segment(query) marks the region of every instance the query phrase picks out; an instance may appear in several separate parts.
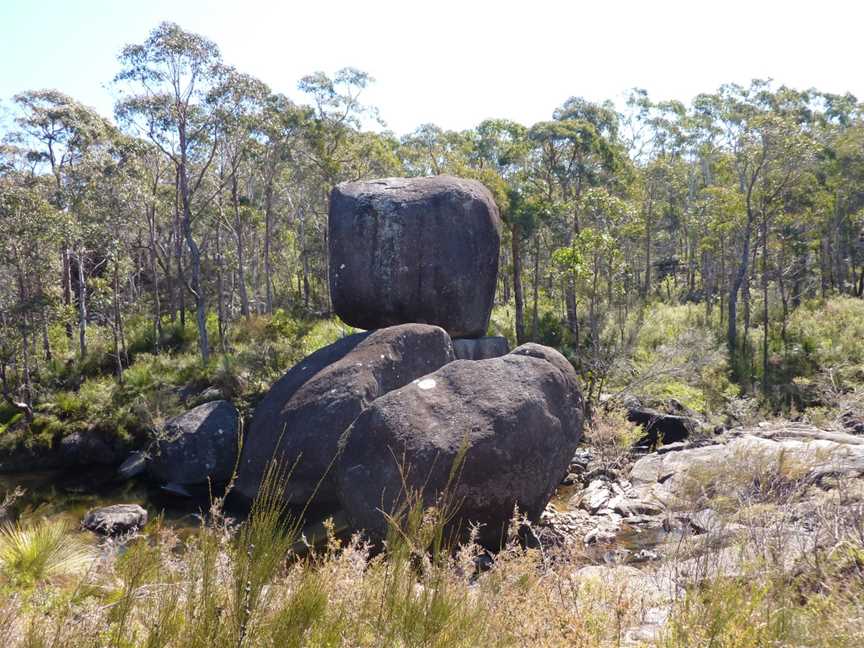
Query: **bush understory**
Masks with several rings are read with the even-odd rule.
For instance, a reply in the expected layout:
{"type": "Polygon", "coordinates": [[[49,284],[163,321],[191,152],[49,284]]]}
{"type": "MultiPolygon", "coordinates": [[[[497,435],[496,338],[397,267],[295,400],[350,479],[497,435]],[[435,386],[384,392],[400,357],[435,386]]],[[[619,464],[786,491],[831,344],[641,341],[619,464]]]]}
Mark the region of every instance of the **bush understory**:
{"type": "Polygon", "coordinates": [[[448,505],[422,510],[416,497],[402,516],[394,516],[383,549],[366,543],[360,535],[339,539],[329,523],[325,540],[312,548],[278,499],[284,476],[271,471],[248,519],[239,523],[224,516],[218,499],[196,533],[182,540],[158,518],[139,535],[118,542],[102,541],[97,554],[92,540],[49,520],[34,519],[6,529],[0,539],[0,644],[10,647],[72,647],[415,646],[717,646],[741,648],[764,646],[860,646],[864,636],[864,490],[855,480],[814,500],[813,544],[803,551],[780,530],[810,486],[795,482],[794,468],[755,465],[740,474],[697,475],[699,486],[681,508],[693,512],[709,503],[720,511],[727,529],[736,524],[738,538],[718,548],[724,531],[686,538],[666,547],[661,561],[639,565],[643,580],[617,579],[614,560],[586,577],[579,568],[597,563],[597,556],[580,545],[530,549],[518,542],[519,518],[514,518],[508,543],[493,559],[470,541],[452,548],[441,543],[448,505]],[[666,620],[661,629],[648,638],[633,633],[658,614],[666,620]]]}
{"type": "MultiPolygon", "coordinates": [[[[575,577],[576,570],[599,559],[588,547],[524,548],[514,534],[492,563],[482,549],[470,543],[458,547],[440,548],[441,510],[417,510],[395,523],[383,551],[356,536],[346,540],[331,531],[324,544],[301,549],[300,523],[266,494],[248,521],[226,519],[218,500],[198,530],[186,538],[157,518],[137,537],[96,547],[93,539],[35,512],[0,534],[0,645],[7,646],[559,646],[639,645],[630,633],[655,614],[657,606],[632,584],[575,577]]],[[[864,638],[864,497],[855,483],[821,499],[816,516],[829,538],[787,564],[776,558],[791,550],[772,524],[794,516],[794,506],[815,487],[797,482],[795,466],[761,466],[742,460],[739,471],[696,475],[685,510],[713,509],[744,533],[727,548],[747,556],[732,573],[718,567],[710,536],[685,540],[659,562],[639,567],[658,581],[689,570],[687,578],[673,579],[675,595],[661,606],[666,620],[661,633],[642,643],[663,646],[860,646],[864,638]]],[[[148,321],[130,321],[127,334],[130,360],[119,383],[97,328],[92,331],[88,358],[61,363],[42,375],[34,422],[28,430],[16,410],[0,405],[0,446],[49,446],[75,431],[142,440],[170,416],[193,404],[199,391],[212,387],[248,412],[272,382],[300,358],[352,331],[334,320],[303,319],[279,311],[271,317],[255,317],[233,325],[226,339],[227,354],[201,366],[192,331],[166,323],[157,350],[148,321]]],[[[707,314],[703,306],[654,304],[604,333],[609,354],[601,388],[609,394],[636,393],[655,400],[674,399],[710,419],[743,406],[745,389],[733,383],[718,313],[707,314]]],[[[845,299],[802,305],[789,320],[773,367],[797,392],[787,412],[826,424],[862,403],[861,302],[845,299]]],[[[638,430],[616,409],[596,413],[586,432],[586,443],[603,466],[625,471],[638,430]]],[[[545,309],[540,315],[541,342],[555,343],[576,363],[584,348],[570,345],[562,318],[545,309]]],[[[496,307],[488,333],[512,335],[512,311],[496,307]]],[[[755,420],[777,411],[775,401],[750,399],[749,418],[755,420]]]]}
{"type": "MultiPolygon", "coordinates": [[[[243,413],[248,411],[276,378],[305,356],[355,330],[334,319],[319,319],[294,316],[280,310],[269,316],[255,316],[235,322],[226,334],[225,354],[215,354],[206,366],[202,365],[196,349],[196,335],[191,315],[185,327],[166,319],[163,323],[161,340],[156,344],[152,321],[133,317],[127,324],[127,351],[129,360],[119,381],[109,332],[94,326],[88,330],[89,348],[85,358],[77,357],[60,329],[52,334],[57,358],[39,378],[33,422],[27,427],[22,414],[3,401],[0,405],[0,451],[28,448],[38,451],[55,447],[63,437],[79,432],[133,445],[145,442],[167,419],[198,403],[200,393],[209,388],[215,388],[208,398],[230,398],[243,413]]],[[[215,320],[207,324],[213,328],[213,339],[218,339],[215,320]]]]}
{"type": "MultiPolygon", "coordinates": [[[[826,301],[807,302],[791,313],[784,331],[778,323],[769,328],[769,393],[754,389],[763,379],[757,356],[762,344],[761,329],[755,326],[745,340],[742,353],[734,362],[749,362],[751,379],[748,384],[734,382],[719,308],[706,311],[704,305],[652,303],[622,319],[607,322],[596,344],[587,338],[574,345],[561,314],[542,301],[538,316],[538,342],[558,348],[575,364],[590,399],[636,395],[651,402],[677,401],[714,424],[747,424],[778,415],[802,419],[824,427],[837,425],[842,414],[864,415],[863,300],[836,296],[826,301]]],[[[152,320],[131,317],[126,326],[127,355],[122,380],[118,382],[110,331],[94,326],[88,330],[89,351],[79,359],[61,327],[50,332],[56,358],[37,375],[34,419],[28,426],[23,413],[0,401],[0,453],[26,449],[37,454],[56,447],[65,436],[78,432],[131,448],[146,444],[169,418],[206,399],[229,398],[247,416],[272,382],[305,356],[355,330],[334,319],[321,319],[278,310],[271,316],[254,316],[234,322],[225,335],[224,353],[215,353],[206,367],[200,363],[191,313],[185,327],[166,318],[162,325],[162,336],[157,345],[152,320]]],[[[487,334],[505,336],[514,347],[512,306],[495,307],[487,334]]],[[[216,345],[221,349],[215,317],[207,322],[216,345]]]]}

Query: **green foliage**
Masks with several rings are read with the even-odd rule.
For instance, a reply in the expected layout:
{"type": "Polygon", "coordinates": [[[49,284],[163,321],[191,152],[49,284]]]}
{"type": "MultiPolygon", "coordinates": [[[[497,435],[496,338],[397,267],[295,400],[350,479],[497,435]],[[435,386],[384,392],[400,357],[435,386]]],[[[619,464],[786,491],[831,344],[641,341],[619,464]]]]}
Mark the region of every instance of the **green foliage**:
{"type": "Polygon", "coordinates": [[[31,587],[48,578],[75,574],[84,570],[95,560],[96,554],[92,547],[71,533],[71,529],[66,522],[45,520],[22,526],[18,524],[0,528],[0,564],[3,568],[2,577],[21,587],[31,587]]]}
{"type": "Polygon", "coordinates": [[[511,349],[516,345],[515,330],[515,310],[509,305],[497,305],[496,303],[493,307],[487,332],[488,336],[502,336],[506,338],[511,349]]]}
{"type": "Polygon", "coordinates": [[[829,375],[839,391],[864,384],[864,346],[861,342],[864,338],[864,300],[846,297],[835,297],[825,301],[814,301],[805,303],[791,314],[787,328],[786,354],[783,360],[793,378],[811,378],[820,373],[829,375]]]}
{"type": "Polygon", "coordinates": [[[643,321],[635,324],[636,332],[629,354],[632,360],[621,362],[613,376],[613,381],[619,389],[631,389],[641,394],[660,399],[674,398],[695,411],[707,414],[721,410],[727,399],[737,395],[737,388],[730,382],[728,374],[728,355],[715,333],[714,323],[706,318],[704,307],[692,304],[670,306],[658,302],[651,305],[640,315],[643,321]]]}
{"type": "Polygon", "coordinates": [[[187,352],[195,348],[197,331],[188,321],[185,327],[181,325],[180,320],[173,321],[165,317],[161,323],[161,335],[157,341],[156,331],[152,318],[137,316],[129,319],[126,323],[127,345],[127,351],[131,360],[144,353],[155,353],[159,351],[171,353],[187,352]]]}

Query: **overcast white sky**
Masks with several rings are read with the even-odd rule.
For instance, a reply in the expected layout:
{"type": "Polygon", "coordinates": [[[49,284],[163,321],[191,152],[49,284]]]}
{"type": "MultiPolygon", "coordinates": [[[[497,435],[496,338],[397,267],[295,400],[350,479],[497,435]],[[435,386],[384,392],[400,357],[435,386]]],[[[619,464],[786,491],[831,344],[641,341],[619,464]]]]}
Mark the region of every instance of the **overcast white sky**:
{"type": "Polygon", "coordinates": [[[116,55],[124,43],[141,41],[159,21],[170,20],[215,40],[227,62],[266,81],[273,89],[299,99],[295,84],[302,75],[318,70],[330,73],[349,64],[371,73],[377,81],[364,98],[378,107],[389,127],[401,135],[428,121],[453,130],[471,127],[487,117],[506,117],[528,125],[548,117],[568,96],[620,100],[630,87],[643,87],[655,98],[688,100],[725,82],[747,83],[753,77],[768,78],[800,88],[813,87],[836,93],[851,92],[863,100],[862,47],[864,5],[853,0],[809,2],[763,0],[706,2],[696,0],[556,2],[552,0],[510,1],[467,0],[304,2],[153,0],[0,0],[0,99],[26,89],[55,87],[110,115],[112,97],[106,86],[117,70],[116,55]]]}

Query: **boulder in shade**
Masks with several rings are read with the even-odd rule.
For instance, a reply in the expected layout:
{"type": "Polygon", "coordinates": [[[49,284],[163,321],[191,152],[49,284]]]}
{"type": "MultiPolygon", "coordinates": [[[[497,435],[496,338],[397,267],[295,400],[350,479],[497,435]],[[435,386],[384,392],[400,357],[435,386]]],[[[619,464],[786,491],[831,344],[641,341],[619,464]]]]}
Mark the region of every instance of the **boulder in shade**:
{"type": "Polygon", "coordinates": [[[206,403],[168,421],[160,438],[151,452],[147,468],[149,475],[160,482],[170,482],[186,485],[227,482],[231,477],[238,455],[239,413],[232,403],[223,400],[206,403]]]}
{"type": "Polygon", "coordinates": [[[505,355],[509,352],[509,346],[506,338],[499,336],[490,336],[473,339],[467,338],[462,338],[453,340],[454,351],[457,359],[474,360],[480,360],[498,357],[505,355]]]}
{"type": "Polygon", "coordinates": [[[134,532],[146,525],[148,518],[147,511],[139,505],[133,504],[117,504],[90,510],[87,513],[81,523],[84,528],[101,535],[112,536],[123,535],[134,532]]]}

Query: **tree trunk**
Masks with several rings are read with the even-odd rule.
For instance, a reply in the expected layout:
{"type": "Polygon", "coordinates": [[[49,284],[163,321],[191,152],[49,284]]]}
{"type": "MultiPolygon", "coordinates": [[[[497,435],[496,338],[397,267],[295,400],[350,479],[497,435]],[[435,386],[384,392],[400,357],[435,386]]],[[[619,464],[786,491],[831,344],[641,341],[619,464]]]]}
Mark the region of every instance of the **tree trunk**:
{"type": "Polygon", "coordinates": [[[271,257],[271,240],[273,233],[273,228],[272,224],[273,218],[273,182],[271,173],[265,191],[265,227],[264,250],[263,254],[264,258],[264,267],[266,290],[265,304],[266,308],[266,313],[273,314],[273,287],[271,257]]]}
{"type": "MultiPolygon", "coordinates": [[[[67,314],[71,310],[72,304],[71,275],[71,270],[70,247],[68,241],[64,239],[62,253],[62,279],[63,303],[67,310],[67,314]]],[[[73,326],[71,320],[67,319],[65,326],[67,339],[71,348],[73,337],[73,326]]]]}
{"type": "MultiPolygon", "coordinates": [[[[18,409],[24,412],[28,422],[32,422],[33,388],[32,390],[29,330],[29,318],[25,307],[21,315],[22,355],[23,377],[24,382],[23,401],[17,402],[7,396],[7,401],[18,409]]],[[[23,268],[19,260],[18,277],[19,300],[21,304],[26,305],[28,298],[23,268]]]]}
{"type": "Polygon", "coordinates": [[[539,232],[535,231],[534,267],[533,282],[532,329],[532,340],[536,342],[539,340],[539,316],[538,312],[539,304],[539,271],[540,243],[539,232]]]}
{"type": "Polygon", "coordinates": [[[642,289],[642,297],[645,298],[650,294],[652,261],[652,239],[653,217],[653,203],[649,202],[646,216],[645,239],[645,253],[646,259],[645,268],[644,285],[642,289]]]}
{"type": "Polygon", "coordinates": [[[198,332],[198,342],[202,363],[206,365],[209,360],[210,353],[208,336],[206,326],[206,301],[201,280],[201,257],[200,250],[193,236],[191,220],[192,216],[186,166],[186,148],[185,133],[181,128],[180,135],[180,141],[181,159],[178,171],[183,212],[182,227],[191,262],[191,290],[194,296],[196,305],[196,321],[198,332]]]}
{"type": "Polygon", "coordinates": [[[237,259],[238,285],[241,304],[241,315],[248,319],[250,316],[250,306],[246,283],[245,258],[245,249],[242,223],[239,206],[238,185],[236,170],[231,177],[231,191],[232,207],[234,214],[234,225],[237,248],[237,259]]]}
{"type": "Polygon", "coordinates": [[[113,313],[113,324],[112,328],[115,362],[118,383],[123,385],[123,365],[124,345],[122,341],[121,328],[121,315],[118,295],[119,291],[119,279],[118,264],[115,259],[113,271],[112,283],[113,291],[112,299],[113,313]]]}
{"type": "Polygon", "coordinates": [[[513,280],[515,304],[515,330],[518,346],[526,342],[524,326],[524,297],[521,273],[522,275],[522,235],[521,226],[517,224],[512,227],[511,245],[513,261],[513,280]]]}
{"type": "Polygon", "coordinates": [[[309,265],[306,241],[306,232],[305,213],[302,209],[299,213],[300,231],[300,243],[301,247],[300,251],[302,270],[302,276],[303,298],[305,308],[309,309],[310,295],[309,272],[309,265]]]}
{"type": "MultiPolygon", "coordinates": [[[[177,185],[175,193],[175,243],[176,279],[175,293],[177,296],[177,303],[176,305],[180,320],[181,329],[185,329],[185,318],[186,314],[185,299],[185,274],[182,259],[182,250],[183,228],[181,224],[180,196],[181,190],[180,186],[181,182],[179,178],[180,174],[179,169],[176,178],[177,185]]],[[[184,219],[185,217],[185,204],[187,200],[184,196],[183,200],[184,206],[184,219]]],[[[185,166],[183,172],[185,175],[185,166]]]]}
{"type": "Polygon", "coordinates": [[[226,330],[224,296],[224,281],[223,277],[224,269],[224,256],[222,251],[221,238],[221,222],[216,224],[216,251],[217,257],[216,262],[217,278],[217,314],[219,341],[221,352],[225,355],[227,351],[227,347],[225,338],[226,330]]]}
{"type": "Polygon", "coordinates": [[[154,342],[156,351],[159,351],[162,336],[161,317],[160,288],[159,283],[157,261],[156,226],[155,219],[156,219],[155,206],[150,206],[148,210],[149,250],[149,265],[150,267],[153,297],[153,314],[154,342]]]}
{"type": "Polygon", "coordinates": [[[79,293],[78,296],[78,308],[79,320],[78,324],[80,357],[83,359],[87,352],[86,336],[87,320],[87,292],[84,267],[85,261],[83,250],[79,249],[77,256],[79,293]]]}
{"type": "Polygon", "coordinates": [[[739,265],[729,290],[728,309],[728,316],[727,343],[730,355],[734,356],[737,351],[737,316],[738,294],[744,284],[748,274],[750,254],[750,241],[752,234],[754,215],[752,208],[748,205],[747,210],[747,220],[742,245],[742,250],[739,265]]]}
{"type": "Polygon", "coordinates": [[[768,232],[767,215],[763,209],[761,223],[762,255],[762,273],[761,282],[763,302],[763,318],[762,373],[762,388],[763,396],[767,396],[769,384],[768,375],[768,348],[769,342],[768,338],[769,334],[768,283],[768,232]]]}

